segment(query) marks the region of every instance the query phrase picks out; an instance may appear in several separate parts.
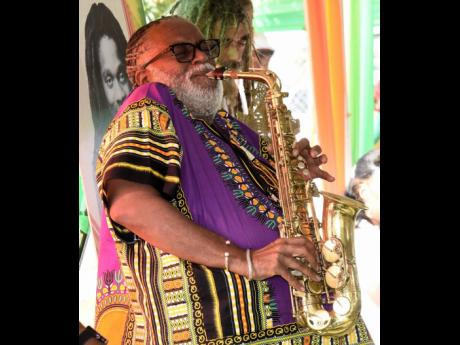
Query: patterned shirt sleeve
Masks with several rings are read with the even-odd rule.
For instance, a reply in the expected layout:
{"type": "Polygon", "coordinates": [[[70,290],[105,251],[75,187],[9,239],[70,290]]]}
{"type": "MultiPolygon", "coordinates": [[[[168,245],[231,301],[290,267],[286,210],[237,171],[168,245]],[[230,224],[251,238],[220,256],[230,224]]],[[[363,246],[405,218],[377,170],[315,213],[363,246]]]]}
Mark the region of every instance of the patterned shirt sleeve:
{"type": "Polygon", "coordinates": [[[180,158],[181,154],[179,142],[167,108],[153,100],[146,98],[131,104],[118,119],[113,122],[104,136],[98,158],[97,171],[97,181],[102,198],[106,203],[106,185],[108,181],[115,178],[128,180],[134,182],[151,185],[168,200],[173,197],[179,184],[180,158]]]}

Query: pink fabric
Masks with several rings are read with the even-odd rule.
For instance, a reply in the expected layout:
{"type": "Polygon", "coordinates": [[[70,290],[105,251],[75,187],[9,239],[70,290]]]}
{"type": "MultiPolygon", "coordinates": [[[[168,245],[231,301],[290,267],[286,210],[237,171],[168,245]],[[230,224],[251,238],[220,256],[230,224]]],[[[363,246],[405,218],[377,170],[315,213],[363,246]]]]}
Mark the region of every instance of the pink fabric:
{"type": "Polygon", "coordinates": [[[102,277],[104,272],[111,271],[115,270],[116,271],[120,269],[120,264],[115,248],[115,243],[110,233],[106,220],[105,210],[102,210],[101,224],[100,235],[99,253],[100,253],[98,260],[98,277],[102,277]]]}

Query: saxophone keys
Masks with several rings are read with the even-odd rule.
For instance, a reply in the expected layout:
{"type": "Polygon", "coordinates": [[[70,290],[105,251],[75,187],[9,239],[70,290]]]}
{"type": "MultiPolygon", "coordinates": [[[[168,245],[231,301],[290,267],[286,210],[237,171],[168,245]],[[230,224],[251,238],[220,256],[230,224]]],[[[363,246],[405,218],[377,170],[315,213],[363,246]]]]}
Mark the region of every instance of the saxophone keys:
{"type": "Polygon", "coordinates": [[[299,156],[298,159],[298,161],[296,167],[300,170],[304,169],[306,168],[306,164],[303,158],[304,157],[299,156]]]}
{"type": "Polygon", "coordinates": [[[351,309],[351,304],[350,300],[346,297],[342,296],[338,297],[337,297],[333,303],[333,309],[336,314],[342,316],[348,314],[351,309]]]}
{"type": "Polygon", "coordinates": [[[302,174],[306,177],[309,177],[310,175],[310,171],[306,168],[302,170],[302,174]]]}
{"type": "Polygon", "coordinates": [[[297,270],[292,270],[291,273],[292,275],[298,278],[301,277],[303,277],[303,273],[297,270]]]}
{"type": "Polygon", "coordinates": [[[342,248],[340,241],[336,238],[335,239],[334,237],[327,240],[322,247],[322,254],[324,258],[327,262],[332,263],[336,262],[341,258],[342,248]]]}
{"type": "Polygon", "coordinates": [[[333,289],[337,289],[342,288],[345,283],[345,276],[340,266],[336,265],[331,265],[327,270],[325,276],[325,280],[327,285],[333,289]]]}
{"type": "Polygon", "coordinates": [[[329,325],[331,321],[331,317],[327,311],[323,310],[320,309],[313,312],[308,313],[307,318],[307,322],[310,327],[311,328],[315,330],[321,330],[325,328],[329,325]]]}
{"type": "Polygon", "coordinates": [[[294,289],[292,289],[292,292],[295,297],[301,298],[305,298],[306,296],[306,292],[301,291],[294,289]]]}
{"type": "Polygon", "coordinates": [[[305,285],[308,292],[312,293],[317,295],[322,293],[323,290],[323,286],[322,282],[316,282],[312,280],[308,279],[305,285]]]}

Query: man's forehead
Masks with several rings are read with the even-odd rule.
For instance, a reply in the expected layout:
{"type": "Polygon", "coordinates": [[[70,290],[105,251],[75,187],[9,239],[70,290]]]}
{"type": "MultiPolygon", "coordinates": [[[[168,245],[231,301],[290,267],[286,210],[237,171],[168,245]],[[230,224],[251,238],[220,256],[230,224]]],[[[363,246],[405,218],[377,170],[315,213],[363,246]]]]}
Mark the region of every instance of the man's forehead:
{"type": "Polygon", "coordinates": [[[155,46],[168,46],[168,45],[180,42],[189,42],[194,43],[204,38],[198,28],[193,24],[181,18],[176,18],[168,20],[151,27],[146,34],[145,46],[153,48],[155,46]]]}

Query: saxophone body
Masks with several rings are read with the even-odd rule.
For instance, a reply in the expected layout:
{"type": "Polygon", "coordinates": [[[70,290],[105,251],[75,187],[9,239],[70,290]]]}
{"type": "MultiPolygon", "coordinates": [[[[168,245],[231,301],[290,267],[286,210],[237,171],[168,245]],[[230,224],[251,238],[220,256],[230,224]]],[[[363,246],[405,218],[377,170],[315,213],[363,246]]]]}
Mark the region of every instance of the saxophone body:
{"type": "Polygon", "coordinates": [[[257,82],[253,82],[249,91],[249,113],[246,117],[248,126],[256,132],[261,136],[268,139],[270,136],[270,129],[268,123],[268,119],[266,115],[265,97],[267,90],[267,86],[265,83],[257,82]]]}
{"type": "MultiPolygon", "coordinates": [[[[243,122],[258,134],[269,142],[271,136],[267,113],[266,102],[266,95],[268,88],[267,84],[263,82],[251,81],[248,80],[248,114],[243,114],[239,113],[236,115],[237,119],[243,122]]],[[[295,134],[299,133],[300,129],[300,122],[296,119],[291,118],[292,124],[292,128],[295,134]]],[[[264,71],[266,70],[258,69],[258,71],[264,71]]]]}
{"type": "Polygon", "coordinates": [[[246,72],[239,72],[220,68],[208,73],[208,77],[215,79],[247,79],[263,83],[268,87],[265,99],[266,111],[277,174],[280,205],[283,211],[284,221],[279,227],[281,237],[290,237],[305,236],[313,241],[320,267],[321,282],[315,282],[298,271],[292,271],[293,275],[302,283],[306,291],[299,291],[290,286],[290,291],[293,315],[300,330],[330,336],[339,336],[349,333],[356,323],[360,313],[360,295],[354,250],[354,238],[355,220],[358,212],[366,208],[363,204],[347,197],[319,191],[311,180],[305,181],[299,172],[305,168],[304,160],[292,157],[292,148],[295,141],[295,123],[292,119],[290,112],[282,101],[288,94],[281,91],[281,83],[276,74],[268,70],[257,70],[246,72]],[[322,199],[321,222],[317,216],[313,198],[322,199]]]}

